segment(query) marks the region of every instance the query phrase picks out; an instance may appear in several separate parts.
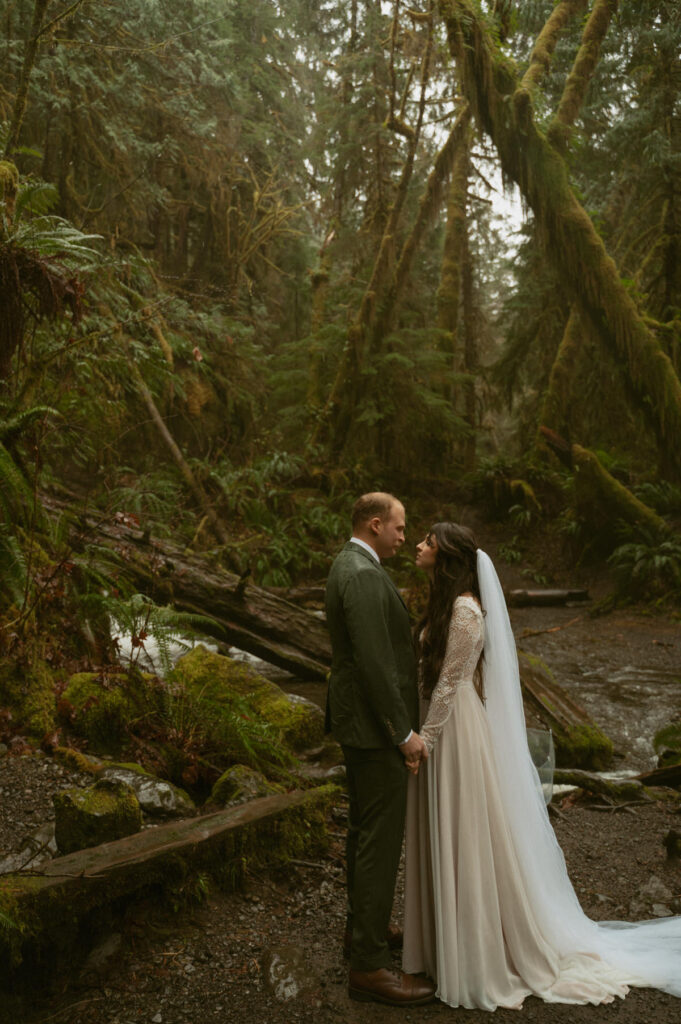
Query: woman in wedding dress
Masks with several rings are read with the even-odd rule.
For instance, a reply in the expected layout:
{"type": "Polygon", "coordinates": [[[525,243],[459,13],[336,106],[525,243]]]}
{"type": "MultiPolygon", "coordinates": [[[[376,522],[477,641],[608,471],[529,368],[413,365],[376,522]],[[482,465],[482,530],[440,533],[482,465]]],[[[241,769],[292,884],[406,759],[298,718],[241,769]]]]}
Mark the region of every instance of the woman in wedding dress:
{"type": "Polygon", "coordinates": [[[501,587],[489,557],[478,549],[470,529],[451,523],[438,523],[417,548],[416,563],[431,576],[429,604],[416,632],[420,663],[421,733],[430,754],[424,765],[413,765],[408,795],[403,969],[410,973],[424,972],[437,982],[437,998],[452,1006],[487,1009],[520,1007],[530,993],[550,1002],[601,1004],[626,995],[629,986],[654,986],[681,997],[681,917],[637,923],[592,921],[583,914],[567,874],[564,859],[551,826],[527,743],[515,645],[501,587]]]}

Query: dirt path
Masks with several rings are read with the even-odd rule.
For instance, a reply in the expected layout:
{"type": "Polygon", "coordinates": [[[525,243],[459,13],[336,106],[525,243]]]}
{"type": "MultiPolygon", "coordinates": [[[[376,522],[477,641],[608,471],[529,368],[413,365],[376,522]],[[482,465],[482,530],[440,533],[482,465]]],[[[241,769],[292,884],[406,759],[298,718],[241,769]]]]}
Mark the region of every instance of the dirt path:
{"type": "MultiPolygon", "coordinates": [[[[489,1024],[489,1013],[456,1010],[437,1004],[408,1011],[350,1001],[346,993],[347,967],[341,956],[340,939],[344,917],[342,804],[329,825],[334,835],[330,854],[316,865],[295,864],[280,876],[249,875],[245,891],[233,895],[213,891],[202,905],[175,915],[141,903],[131,911],[121,931],[106,936],[64,998],[57,995],[26,1021],[44,1024],[209,1024],[212,1020],[224,1024],[373,1024],[465,1020],[471,1024],[489,1024]],[[289,998],[271,984],[273,974],[283,980],[290,974],[298,978],[298,993],[289,998]]],[[[566,809],[556,826],[572,878],[585,910],[594,918],[641,917],[630,912],[632,902],[653,875],[674,895],[673,910],[681,911],[681,869],[667,858],[661,841],[669,828],[681,825],[677,802],[606,814],[578,806],[566,809]]],[[[533,998],[526,1000],[522,1019],[540,1024],[645,1024],[677,1024],[681,1018],[681,1001],[652,990],[633,990],[624,1002],[598,1007],[549,1006],[533,998]]],[[[519,1019],[516,1011],[496,1011],[495,1023],[519,1019]]],[[[402,895],[398,890],[396,912],[398,918],[402,895]]]]}

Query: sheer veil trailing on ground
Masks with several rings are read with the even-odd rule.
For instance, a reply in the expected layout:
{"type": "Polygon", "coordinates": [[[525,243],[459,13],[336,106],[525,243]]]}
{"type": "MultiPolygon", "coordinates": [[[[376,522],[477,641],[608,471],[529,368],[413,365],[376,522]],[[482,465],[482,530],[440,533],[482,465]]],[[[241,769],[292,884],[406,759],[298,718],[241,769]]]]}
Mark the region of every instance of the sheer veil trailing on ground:
{"type": "Polygon", "coordinates": [[[481,601],[486,617],[483,667],[487,714],[492,735],[500,789],[509,813],[509,821],[527,891],[537,920],[543,932],[562,958],[577,952],[597,954],[606,962],[639,980],[634,984],[655,987],[681,998],[681,916],[642,922],[594,922],[583,913],[568,875],[563,855],[549,820],[527,744],[516,648],[502,589],[492,562],[482,549],[477,552],[477,562],[481,601]]]}

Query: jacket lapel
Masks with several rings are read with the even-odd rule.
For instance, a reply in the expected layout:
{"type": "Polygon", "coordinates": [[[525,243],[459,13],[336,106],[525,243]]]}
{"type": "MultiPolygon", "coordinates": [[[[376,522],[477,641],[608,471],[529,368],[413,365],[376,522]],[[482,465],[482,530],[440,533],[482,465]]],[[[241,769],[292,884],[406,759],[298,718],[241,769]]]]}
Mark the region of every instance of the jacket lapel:
{"type": "Polygon", "coordinates": [[[406,611],[408,611],[405,603],[399,590],[390,576],[385,569],[380,561],[362,547],[348,540],[344,546],[344,550],[349,550],[361,554],[373,564],[377,570],[381,572],[387,580],[406,611]]]}

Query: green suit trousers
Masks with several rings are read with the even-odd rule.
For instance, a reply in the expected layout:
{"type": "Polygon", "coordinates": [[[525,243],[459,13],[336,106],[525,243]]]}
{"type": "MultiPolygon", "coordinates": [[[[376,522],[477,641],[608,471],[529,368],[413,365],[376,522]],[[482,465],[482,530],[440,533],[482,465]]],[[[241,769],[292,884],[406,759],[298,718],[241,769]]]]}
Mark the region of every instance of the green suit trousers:
{"type": "Polygon", "coordinates": [[[398,748],[360,748],[343,746],[349,796],[349,817],[346,851],[347,861],[348,909],[347,924],[352,930],[351,969],[369,971],[391,966],[392,960],[386,937],[391,914],[396,878],[400,860],[405,821],[408,772],[398,748]]]}

